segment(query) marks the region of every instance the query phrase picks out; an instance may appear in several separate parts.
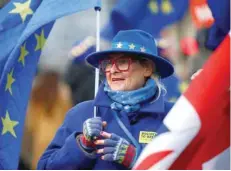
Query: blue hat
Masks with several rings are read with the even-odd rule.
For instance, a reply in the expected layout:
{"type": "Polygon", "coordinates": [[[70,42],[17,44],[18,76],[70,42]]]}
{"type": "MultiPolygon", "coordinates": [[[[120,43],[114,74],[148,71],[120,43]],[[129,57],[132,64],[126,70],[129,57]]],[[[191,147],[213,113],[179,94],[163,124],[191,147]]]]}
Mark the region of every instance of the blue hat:
{"type": "Polygon", "coordinates": [[[117,33],[117,35],[113,38],[112,43],[111,49],[104,51],[96,52],[91,54],[87,56],[86,61],[91,65],[97,68],[98,68],[99,64],[99,60],[108,57],[109,54],[120,53],[127,53],[133,55],[142,55],[142,57],[147,58],[151,60],[155,63],[156,69],[156,73],[162,78],[168,77],[169,76],[173,74],[174,70],[172,64],[157,54],[157,47],[154,38],[148,33],[141,30],[125,30],[117,33]]]}

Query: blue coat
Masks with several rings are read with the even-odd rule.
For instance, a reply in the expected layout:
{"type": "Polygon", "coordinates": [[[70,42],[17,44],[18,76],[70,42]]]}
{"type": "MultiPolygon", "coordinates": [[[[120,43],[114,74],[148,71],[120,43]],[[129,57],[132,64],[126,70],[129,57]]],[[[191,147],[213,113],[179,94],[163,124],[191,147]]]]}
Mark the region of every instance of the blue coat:
{"type": "MultiPolygon", "coordinates": [[[[38,169],[95,169],[100,170],[104,169],[111,170],[118,170],[127,169],[122,165],[112,162],[104,161],[98,157],[95,158],[94,155],[84,152],[79,146],[76,140],[76,136],[82,133],[82,129],[83,123],[86,119],[93,117],[93,111],[95,104],[98,108],[97,116],[102,117],[102,120],[107,122],[107,126],[105,131],[110,133],[114,133],[124,138],[128,141],[131,142],[112,114],[112,111],[110,107],[111,101],[105,93],[102,86],[101,86],[95,100],[83,102],[77,105],[70,110],[67,114],[64,122],[58,130],[54,138],[44,153],[41,157],[38,164],[38,169]]],[[[157,132],[157,129],[161,126],[163,119],[174,104],[164,101],[164,96],[160,96],[160,98],[153,103],[147,102],[141,105],[141,109],[137,113],[126,114],[122,112],[118,114],[119,118],[137,141],[139,140],[140,131],[148,131],[157,132]]],[[[140,143],[142,150],[146,144],[140,143]]]]}

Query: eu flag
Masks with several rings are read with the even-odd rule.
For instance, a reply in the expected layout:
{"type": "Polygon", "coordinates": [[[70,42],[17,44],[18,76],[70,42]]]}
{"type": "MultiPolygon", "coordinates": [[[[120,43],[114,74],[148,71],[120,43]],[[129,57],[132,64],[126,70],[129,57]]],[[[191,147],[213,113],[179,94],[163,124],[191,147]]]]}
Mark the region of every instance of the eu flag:
{"type": "Polygon", "coordinates": [[[0,124],[0,169],[17,169],[23,131],[26,110],[30,93],[32,86],[32,82],[35,74],[36,68],[40,55],[50,31],[56,19],[69,14],[95,7],[100,7],[100,1],[92,0],[70,0],[66,1],[62,0],[11,0],[0,12],[1,19],[0,20],[0,50],[1,48],[0,64],[1,68],[4,67],[0,72],[0,115],[1,119],[0,124]]]}
{"type": "Polygon", "coordinates": [[[150,33],[156,38],[160,37],[160,32],[164,27],[177,21],[181,19],[188,8],[188,0],[131,0],[133,1],[125,0],[120,0],[116,5],[112,11],[109,22],[106,26],[101,33],[103,38],[110,40],[114,37],[117,32],[121,30],[134,29],[140,29],[150,33]]]}
{"type": "Polygon", "coordinates": [[[15,15],[18,12],[15,10],[19,9],[20,5],[18,2],[15,1],[15,4],[11,2],[2,9],[1,8],[0,15],[0,47],[1,51],[0,56],[0,77],[2,74],[2,72],[7,59],[7,58],[14,47],[21,34],[18,33],[22,33],[26,26],[27,26],[28,22],[32,16],[32,11],[35,11],[38,6],[40,5],[41,1],[34,1],[34,2],[30,4],[30,9],[24,15],[23,13],[15,15]],[[16,9],[15,6],[16,5],[19,5],[16,9]]]}
{"type": "Polygon", "coordinates": [[[206,44],[205,44],[208,49],[215,50],[222,41],[223,41],[227,34],[230,30],[230,0],[224,0],[220,1],[208,0],[207,2],[210,9],[215,20],[214,24],[212,26],[209,30],[208,38],[206,44]]]}
{"type": "Polygon", "coordinates": [[[182,82],[175,74],[174,74],[170,76],[161,80],[167,91],[164,97],[165,97],[166,100],[170,102],[176,102],[179,97],[180,97],[182,92],[181,88],[182,82]]]}

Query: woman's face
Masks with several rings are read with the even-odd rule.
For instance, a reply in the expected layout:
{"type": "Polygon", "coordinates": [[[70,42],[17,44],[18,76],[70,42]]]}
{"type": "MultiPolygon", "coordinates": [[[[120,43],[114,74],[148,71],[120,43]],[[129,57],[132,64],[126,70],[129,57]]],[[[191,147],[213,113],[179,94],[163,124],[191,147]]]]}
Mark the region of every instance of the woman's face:
{"type": "MultiPolygon", "coordinates": [[[[138,89],[144,86],[145,83],[147,78],[151,76],[153,71],[153,65],[150,61],[146,61],[146,64],[142,64],[138,61],[136,60],[132,60],[129,68],[127,71],[120,71],[114,64],[111,66],[110,67],[106,73],[106,78],[109,85],[112,90],[117,91],[129,91],[138,89]]],[[[130,57],[123,54],[115,54],[109,56],[109,59],[113,60],[117,60],[123,58],[128,58],[130,57]]]]}

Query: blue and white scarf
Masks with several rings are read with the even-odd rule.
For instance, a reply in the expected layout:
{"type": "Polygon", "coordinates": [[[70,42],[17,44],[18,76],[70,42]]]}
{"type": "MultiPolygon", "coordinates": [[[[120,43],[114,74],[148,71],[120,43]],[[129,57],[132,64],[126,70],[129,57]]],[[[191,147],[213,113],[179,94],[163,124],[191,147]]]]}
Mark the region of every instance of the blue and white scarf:
{"type": "Polygon", "coordinates": [[[106,92],[109,97],[113,102],[111,105],[111,109],[115,110],[124,111],[127,113],[138,111],[140,108],[140,104],[145,101],[153,97],[155,94],[157,90],[157,88],[156,84],[154,80],[150,78],[151,79],[148,79],[144,87],[141,88],[136,90],[130,91],[112,91],[108,84],[106,80],[105,82],[104,91],[106,92]]]}

